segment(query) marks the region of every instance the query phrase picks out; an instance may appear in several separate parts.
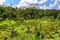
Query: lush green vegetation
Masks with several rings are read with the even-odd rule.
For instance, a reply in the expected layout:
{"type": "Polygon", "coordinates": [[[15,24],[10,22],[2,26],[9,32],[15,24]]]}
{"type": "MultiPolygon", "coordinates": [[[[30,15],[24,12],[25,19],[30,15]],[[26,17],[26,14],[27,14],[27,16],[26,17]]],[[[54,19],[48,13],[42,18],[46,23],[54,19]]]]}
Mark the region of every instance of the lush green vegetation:
{"type": "Polygon", "coordinates": [[[49,39],[55,40],[59,40],[60,34],[60,10],[56,10],[52,9],[53,10],[47,9],[46,10],[40,9],[33,9],[35,8],[31,9],[32,8],[20,9],[21,8],[17,9],[19,8],[5,7],[1,7],[0,5],[0,40],[51,40],[49,39]]]}

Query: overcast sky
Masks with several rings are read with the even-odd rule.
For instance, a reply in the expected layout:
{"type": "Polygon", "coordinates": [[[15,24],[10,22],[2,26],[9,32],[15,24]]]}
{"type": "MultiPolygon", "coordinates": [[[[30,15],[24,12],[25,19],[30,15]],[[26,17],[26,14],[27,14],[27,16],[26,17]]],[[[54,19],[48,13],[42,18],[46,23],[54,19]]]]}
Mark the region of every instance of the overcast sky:
{"type": "Polygon", "coordinates": [[[42,9],[60,9],[60,0],[0,0],[0,4],[4,4],[7,5],[12,4],[13,6],[20,7],[25,6],[29,6],[29,4],[34,3],[35,4],[39,4],[38,7],[42,9]]]}

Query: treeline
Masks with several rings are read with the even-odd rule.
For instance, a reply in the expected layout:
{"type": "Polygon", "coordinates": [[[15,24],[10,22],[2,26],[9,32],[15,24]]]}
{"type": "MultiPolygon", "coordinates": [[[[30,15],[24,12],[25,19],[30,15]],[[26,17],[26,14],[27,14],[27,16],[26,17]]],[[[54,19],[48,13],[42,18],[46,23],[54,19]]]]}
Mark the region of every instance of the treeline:
{"type": "Polygon", "coordinates": [[[47,18],[60,19],[60,10],[50,9],[52,10],[48,9],[44,10],[45,9],[34,9],[36,8],[31,9],[31,8],[22,9],[15,7],[17,8],[8,7],[10,6],[6,7],[1,7],[0,5],[0,19],[1,21],[7,18],[17,20],[23,19],[22,20],[26,19],[24,20],[28,19],[32,19],[41,18],[45,18],[43,17],[47,18]]]}

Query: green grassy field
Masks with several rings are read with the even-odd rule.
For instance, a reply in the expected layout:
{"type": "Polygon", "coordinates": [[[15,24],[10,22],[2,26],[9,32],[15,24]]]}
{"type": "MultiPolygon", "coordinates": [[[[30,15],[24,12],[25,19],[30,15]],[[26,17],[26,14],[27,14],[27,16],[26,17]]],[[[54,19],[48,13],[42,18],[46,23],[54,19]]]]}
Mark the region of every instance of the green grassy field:
{"type": "Polygon", "coordinates": [[[47,20],[49,19],[33,19],[25,20],[22,22],[18,22],[14,20],[10,20],[6,19],[6,20],[0,22],[0,40],[7,40],[5,39],[10,40],[51,40],[49,39],[54,40],[59,40],[60,34],[60,24],[59,20],[52,21],[51,19],[47,20]]]}

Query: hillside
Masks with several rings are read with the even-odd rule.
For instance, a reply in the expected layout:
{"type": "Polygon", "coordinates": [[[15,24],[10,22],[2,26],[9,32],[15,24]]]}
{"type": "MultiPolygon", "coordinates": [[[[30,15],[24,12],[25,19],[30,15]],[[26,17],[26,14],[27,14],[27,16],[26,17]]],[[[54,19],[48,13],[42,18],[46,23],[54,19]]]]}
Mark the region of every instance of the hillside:
{"type": "Polygon", "coordinates": [[[60,10],[51,9],[53,10],[48,9],[44,10],[45,9],[34,9],[36,8],[30,9],[32,8],[20,9],[21,8],[17,9],[19,8],[14,8],[7,6],[9,7],[1,7],[0,5],[0,40],[51,40],[49,39],[54,40],[59,40],[60,36],[60,10]]]}

